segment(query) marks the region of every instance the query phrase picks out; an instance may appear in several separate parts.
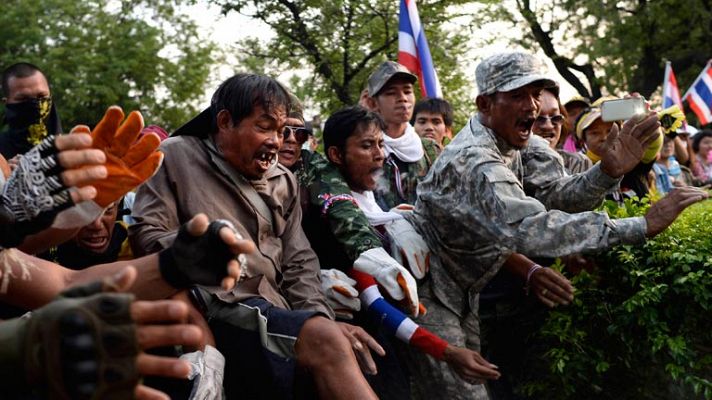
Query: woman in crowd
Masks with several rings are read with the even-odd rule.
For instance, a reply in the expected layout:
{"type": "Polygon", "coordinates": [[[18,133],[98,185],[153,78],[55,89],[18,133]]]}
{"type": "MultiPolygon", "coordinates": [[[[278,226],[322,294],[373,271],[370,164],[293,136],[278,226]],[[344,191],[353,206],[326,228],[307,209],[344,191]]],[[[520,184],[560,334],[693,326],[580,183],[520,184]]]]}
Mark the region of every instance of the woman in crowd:
{"type": "Polygon", "coordinates": [[[708,183],[712,180],[712,130],[706,129],[698,132],[694,137],[692,146],[695,153],[696,162],[693,165],[693,173],[703,184],[708,183]]]}
{"type": "Polygon", "coordinates": [[[558,96],[553,89],[545,89],[542,93],[540,100],[541,104],[541,110],[532,128],[533,133],[543,138],[549,142],[550,148],[556,150],[563,159],[566,170],[572,174],[586,171],[592,166],[592,162],[585,156],[581,154],[568,151],[556,147],[563,137],[567,137],[569,133],[567,124],[568,116],[567,111],[562,106],[558,96]]]}
{"type": "MultiPolygon", "coordinates": [[[[591,108],[584,112],[580,117],[576,125],[576,137],[584,142],[583,150],[585,154],[594,164],[600,161],[602,155],[605,151],[609,134],[614,124],[619,122],[604,122],[601,117],[601,104],[606,101],[616,99],[616,97],[604,97],[593,103],[591,108]]],[[[663,142],[663,134],[661,133],[658,138],[649,145],[638,165],[631,171],[623,176],[620,186],[620,190],[612,194],[613,198],[617,201],[621,201],[626,197],[634,197],[643,198],[649,191],[648,176],[652,168],[663,142]]]]}

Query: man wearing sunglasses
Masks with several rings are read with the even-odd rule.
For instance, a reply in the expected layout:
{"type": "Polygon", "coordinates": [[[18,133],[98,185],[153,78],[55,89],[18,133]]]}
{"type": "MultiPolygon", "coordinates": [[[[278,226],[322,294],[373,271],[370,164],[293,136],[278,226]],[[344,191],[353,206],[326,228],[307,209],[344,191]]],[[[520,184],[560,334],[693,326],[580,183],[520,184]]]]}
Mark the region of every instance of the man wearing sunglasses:
{"type": "MultiPolygon", "coordinates": [[[[283,133],[283,143],[279,150],[278,157],[278,162],[293,172],[297,169],[303,168],[302,155],[302,147],[312,133],[305,125],[301,106],[293,107],[287,118],[283,133]]],[[[297,104],[298,100],[294,97],[292,97],[293,104],[297,104]]]]}
{"type": "Polygon", "coordinates": [[[291,95],[292,108],[288,114],[283,132],[283,141],[278,153],[278,163],[290,170],[295,176],[299,184],[300,196],[300,204],[303,212],[306,211],[309,202],[309,198],[307,188],[313,179],[316,167],[314,165],[319,157],[314,157],[315,153],[305,149],[302,146],[309,138],[312,134],[311,130],[306,127],[303,115],[303,108],[297,96],[291,95]]]}

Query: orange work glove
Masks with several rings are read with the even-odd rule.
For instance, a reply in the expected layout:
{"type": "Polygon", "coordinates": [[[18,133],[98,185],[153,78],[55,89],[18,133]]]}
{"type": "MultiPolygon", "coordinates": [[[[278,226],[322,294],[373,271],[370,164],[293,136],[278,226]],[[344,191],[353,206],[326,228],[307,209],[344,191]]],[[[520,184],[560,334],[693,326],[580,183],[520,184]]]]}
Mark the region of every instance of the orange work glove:
{"type": "Polygon", "coordinates": [[[93,201],[83,202],[59,214],[53,226],[59,228],[71,228],[84,226],[97,218],[104,209],[147,180],[159,170],[164,154],[157,150],[160,143],[159,137],[152,133],[144,135],[140,140],[136,141],[143,128],[143,119],[139,111],[132,111],[124,121],[124,114],[121,108],[117,106],[110,106],[103,117],[92,132],[86,125],[79,125],[73,128],[69,133],[90,133],[93,140],[92,147],[104,151],[107,159],[105,166],[108,172],[107,178],[88,183],[96,188],[97,194],[93,201]]]}
{"type": "MultiPolygon", "coordinates": [[[[104,179],[90,183],[97,189],[97,195],[94,201],[103,208],[116,201],[151,177],[159,169],[164,155],[157,149],[160,144],[160,138],[154,134],[146,134],[140,140],[136,140],[143,128],[143,119],[139,111],[132,111],[124,121],[124,114],[121,108],[117,106],[111,106],[91,133],[93,141],[92,147],[104,151],[107,158],[106,167],[108,171],[108,177],[104,179]]],[[[89,133],[89,128],[83,124],[72,129],[71,133],[89,133]]]]}

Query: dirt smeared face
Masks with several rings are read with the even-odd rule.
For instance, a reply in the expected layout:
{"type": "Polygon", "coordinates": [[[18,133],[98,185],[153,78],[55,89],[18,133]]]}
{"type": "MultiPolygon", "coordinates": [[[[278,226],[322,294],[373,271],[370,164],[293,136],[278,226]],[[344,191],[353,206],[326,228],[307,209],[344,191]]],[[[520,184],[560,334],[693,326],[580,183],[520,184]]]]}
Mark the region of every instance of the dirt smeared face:
{"type": "Polygon", "coordinates": [[[272,113],[268,113],[260,106],[255,106],[252,113],[235,125],[227,110],[222,110],[218,115],[218,132],[216,138],[216,144],[228,162],[248,179],[260,179],[277,160],[279,150],[282,145],[283,137],[283,130],[287,119],[285,109],[281,107],[275,109],[272,113]]]}

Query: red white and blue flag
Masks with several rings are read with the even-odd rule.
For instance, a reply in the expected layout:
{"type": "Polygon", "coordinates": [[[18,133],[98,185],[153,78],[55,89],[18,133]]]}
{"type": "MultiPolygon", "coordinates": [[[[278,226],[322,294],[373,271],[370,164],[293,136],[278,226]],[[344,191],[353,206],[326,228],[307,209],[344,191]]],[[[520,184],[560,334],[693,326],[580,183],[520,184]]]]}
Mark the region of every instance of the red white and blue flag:
{"type": "MultiPolygon", "coordinates": [[[[666,109],[676,104],[680,110],[684,112],[684,109],[680,95],[679,88],[670,61],[667,61],[665,71],[663,86],[663,99],[662,108],[666,109]]],[[[683,121],[683,126],[686,130],[687,126],[686,121],[683,121]]]]}
{"type": "Polygon", "coordinates": [[[677,105],[680,109],[680,110],[684,110],[682,103],[678,86],[674,73],[671,66],[671,62],[667,60],[666,64],[664,80],[663,87],[663,101],[662,108],[665,109],[673,105],[677,105]]]}
{"type": "Polygon", "coordinates": [[[687,101],[690,107],[697,116],[701,125],[712,123],[712,62],[709,60],[706,66],[694,82],[682,99],[683,101],[687,101]]]}
{"type": "Polygon", "coordinates": [[[406,67],[413,73],[417,75],[420,83],[422,93],[424,97],[442,97],[442,91],[432,60],[425,33],[422,28],[415,0],[400,0],[399,27],[399,43],[398,62],[406,67]]]}

